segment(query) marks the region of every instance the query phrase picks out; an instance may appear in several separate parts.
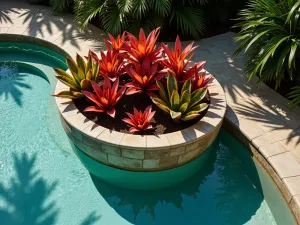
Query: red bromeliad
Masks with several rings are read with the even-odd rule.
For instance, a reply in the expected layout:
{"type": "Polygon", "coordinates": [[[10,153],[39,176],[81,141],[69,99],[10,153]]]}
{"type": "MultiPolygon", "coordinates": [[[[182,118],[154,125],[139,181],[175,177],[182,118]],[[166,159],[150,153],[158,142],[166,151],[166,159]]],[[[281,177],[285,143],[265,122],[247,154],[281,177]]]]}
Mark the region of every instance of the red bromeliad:
{"type": "Polygon", "coordinates": [[[121,35],[123,36],[118,35],[116,39],[110,34],[108,34],[109,39],[109,43],[106,39],[105,42],[105,44],[108,50],[109,49],[110,51],[110,44],[112,48],[112,49],[118,51],[122,50],[124,42],[125,42],[125,32],[121,35]]]}
{"type": "Polygon", "coordinates": [[[156,48],[156,42],[158,38],[159,34],[159,28],[157,28],[154,30],[146,37],[144,32],[143,29],[140,29],[139,36],[139,40],[133,35],[132,34],[127,32],[127,34],[128,42],[123,42],[123,44],[124,50],[130,55],[124,55],[129,61],[134,62],[142,63],[147,56],[151,62],[154,62],[160,60],[161,56],[162,48],[156,48]]]}
{"type": "Polygon", "coordinates": [[[152,127],[151,123],[150,125],[150,120],[152,119],[155,114],[155,111],[152,112],[152,106],[148,106],[145,110],[144,112],[140,111],[138,111],[135,107],[134,109],[134,113],[133,115],[129,113],[126,112],[129,118],[124,118],[123,121],[131,126],[132,127],[128,130],[132,133],[141,131],[149,129],[153,128],[152,127]]]}
{"type": "Polygon", "coordinates": [[[212,75],[206,76],[206,71],[203,72],[203,73],[199,75],[200,74],[196,73],[194,75],[194,79],[192,79],[192,89],[193,91],[199,89],[199,88],[203,88],[207,87],[209,82],[214,78],[214,75],[212,75]]]}
{"type": "Polygon", "coordinates": [[[155,82],[161,79],[165,76],[165,72],[162,72],[161,67],[161,65],[157,62],[151,65],[149,58],[146,58],[143,63],[142,65],[141,65],[137,63],[132,64],[136,67],[127,66],[125,69],[127,73],[132,79],[135,82],[130,82],[126,84],[127,89],[126,94],[129,95],[137,93],[146,92],[148,93],[146,94],[152,95],[152,91],[158,90],[158,88],[155,82]]]}
{"type": "Polygon", "coordinates": [[[91,52],[91,54],[94,60],[98,63],[100,68],[98,73],[104,77],[107,76],[113,81],[114,81],[119,77],[125,73],[123,66],[124,66],[124,58],[120,57],[120,55],[118,51],[109,49],[106,53],[100,51],[101,59],[99,59],[97,55],[93,52],[91,52]]]}
{"type": "Polygon", "coordinates": [[[122,87],[118,92],[119,81],[118,77],[116,80],[113,84],[113,86],[111,86],[111,82],[109,78],[107,76],[104,78],[104,82],[102,88],[95,82],[91,82],[95,94],[92,93],[88,91],[82,91],[83,94],[89,99],[94,102],[97,106],[92,106],[88,107],[83,111],[86,112],[105,112],[110,116],[114,118],[115,116],[116,111],[114,107],[116,103],[120,100],[124,93],[125,93],[126,87],[122,87]]]}
{"type": "Polygon", "coordinates": [[[197,72],[198,72],[203,69],[205,62],[206,61],[202,61],[197,63],[191,68],[187,70],[186,69],[187,65],[189,64],[191,59],[193,55],[192,53],[198,46],[193,47],[193,42],[191,43],[182,51],[182,48],[180,40],[178,36],[177,36],[174,49],[171,50],[168,46],[163,43],[162,46],[164,50],[164,51],[168,58],[162,60],[162,64],[166,66],[172,74],[176,76],[176,77],[179,82],[183,82],[191,78],[194,74],[196,68],[197,72]]]}

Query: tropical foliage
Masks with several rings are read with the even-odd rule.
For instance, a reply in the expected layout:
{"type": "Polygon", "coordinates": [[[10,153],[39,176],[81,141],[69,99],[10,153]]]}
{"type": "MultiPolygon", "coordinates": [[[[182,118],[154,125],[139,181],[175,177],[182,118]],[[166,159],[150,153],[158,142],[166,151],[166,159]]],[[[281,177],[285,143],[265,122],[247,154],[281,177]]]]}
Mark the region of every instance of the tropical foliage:
{"type": "Polygon", "coordinates": [[[119,52],[116,50],[112,50],[108,48],[107,52],[105,53],[102,51],[100,51],[101,60],[94,52],[90,51],[90,54],[95,61],[99,66],[99,72],[103,77],[107,76],[113,81],[114,81],[119,77],[125,73],[124,68],[124,58],[120,56],[119,52]]]}
{"type": "MultiPolygon", "coordinates": [[[[79,55],[77,53],[76,62],[72,59],[67,57],[66,60],[69,70],[72,73],[70,74],[59,68],[54,69],[57,75],[56,78],[66,85],[70,87],[70,90],[62,91],[54,96],[74,99],[83,97],[82,90],[91,90],[91,81],[95,81],[95,82],[99,81],[99,65],[100,64],[96,63],[90,56],[87,62],[79,55]]],[[[91,57],[91,51],[90,54],[91,57]]]]}
{"type": "Polygon", "coordinates": [[[177,31],[185,35],[189,35],[197,38],[204,32],[205,26],[205,15],[202,8],[210,1],[214,2],[219,0],[179,0],[175,1],[169,0],[26,0],[31,3],[40,4],[45,4],[48,2],[56,13],[60,13],[64,11],[74,12],[76,20],[80,26],[85,27],[91,20],[96,18],[99,19],[101,27],[106,31],[115,35],[119,34],[124,31],[128,31],[132,33],[137,34],[140,28],[143,28],[147,34],[156,27],[168,26],[172,23],[177,31]]]}
{"type": "Polygon", "coordinates": [[[238,10],[242,8],[247,0],[169,0],[26,0],[31,3],[36,4],[51,5],[55,13],[59,13],[66,11],[75,14],[76,20],[82,27],[86,26],[88,22],[92,22],[106,31],[115,35],[119,34],[123,31],[128,31],[132,33],[137,34],[142,27],[147,34],[156,27],[166,28],[166,34],[172,37],[176,34],[184,35],[195,39],[200,37],[206,30],[215,30],[229,25],[230,19],[235,18],[238,10]],[[171,35],[169,32],[171,29],[171,35]]]}
{"type": "Polygon", "coordinates": [[[128,40],[128,41],[123,43],[123,48],[128,54],[123,55],[129,60],[129,62],[143,63],[146,57],[147,58],[152,62],[157,61],[161,59],[161,53],[162,49],[156,47],[156,42],[158,38],[159,34],[159,28],[157,28],[151,32],[150,33],[146,38],[146,36],[143,30],[144,29],[140,29],[139,35],[139,39],[136,38],[133,34],[126,32],[128,40]]]}
{"type": "MultiPolygon", "coordinates": [[[[240,42],[240,45],[234,54],[238,54],[245,51],[245,70],[251,80],[256,74],[259,78],[259,82],[267,82],[274,81],[277,89],[284,79],[290,79],[296,81],[300,78],[299,66],[300,26],[300,4],[299,0],[250,0],[246,9],[241,11],[238,26],[242,29],[236,40],[240,42]]],[[[290,95],[292,99],[291,105],[294,106],[300,103],[300,94],[299,87],[295,87],[290,95]]]]}
{"type": "Polygon", "coordinates": [[[90,106],[88,107],[83,111],[88,112],[106,112],[109,116],[114,117],[115,117],[115,115],[116,111],[114,107],[116,104],[121,98],[125,92],[126,88],[122,86],[118,91],[119,83],[119,78],[117,78],[113,84],[112,86],[111,83],[110,79],[106,76],[104,80],[102,88],[95,82],[91,81],[94,92],[95,93],[92,93],[88,91],[82,91],[83,94],[89,99],[97,105],[95,106],[90,106]]]}
{"type": "Polygon", "coordinates": [[[158,80],[157,83],[159,90],[159,97],[153,97],[152,99],[155,104],[161,109],[170,115],[172,119],[185,121],[193,119],[199,116],[201,112],[202,112],[208,107],[208,103],[202,103],[202,101],[206,95],[208,89],[204,88],[197,89],[192,93],[191,86],[191,81],[190,79],[185,82],[179,91],[178,83],[175,76],[169,72],[167,79],[167,85],[166,89],[158,80]]]}
{"type": "Polygon", "coordinates": [[[126,113],[129,118],[124,118],[123,121],[131,126],[132,127],[128,130],[132,133],[147,130],[152,128],[152,126],[150,123],[151,120],[155,114],[155,111],[152,111],[152,106],[148,106],[145,110],[144,112],[140,111],[138,111],[135,107],[134,110],[134,114],[131,114],[127,112],[126,113]]]}
{"type": "Polygon", "coordinates": [[[119,52],[123,47],[123,45],[125,41],[125,31],[122,36],[118,35],[116,39],[110,34],[108,34],[109,39],[109,43],[106,39],[105,42],[106,46],[109,51],[112,47],[112,49],[119,52]]]}
{"type": "Polygon", "coordinates": [[[176,24],[177,30],[181,31],[184,34],[188,34],[197,38],[204,30],[204,20],[203,11],[198,7],[194,7],[197,5],[202,5],[206,3],[206,0],[188,0],[190,1],[182,0],[175,1],[167,0],[112,0],[75,0],[75,12],[76,20],[81,26],[86,26],[91,19],[97,17],[99,18],[103,28],[107,31],[113,34],[118,34],[124,31],[128,31],[132,33],[138,33],[139,29],[142,28],[148,33],[155,28],[163,26],[166,22],[176,24]]]}
{"type": "MultiPolygon", "coordinates": [[[[156,106],[169,115],[177,122],[191,120],[199,117],[204,110],[208,108],[208,103],[204,100],[207,94],[207,86],[213,76],[205,76],[205,71],[200,71],[203,69],[205,62],[196,62],[192,68],[187,68],[187,65],[191,63],[192,52],[195,48],[192,43],[182,50],[180,39],[177,38],[174,50],[171,50],[163,43],[161,48],[156,45],[156,41],[159,33],[159,29],[154,29],[147,37],[142,29],[140,30],[138,39],[128,32],[116,38],[109,34],[109,41],[105,40],[107,50],[105,53],[100,50],[100,58],[95,52],[89,51],[88,55],[85,59],[78,55],[75,63],[72,59],[67,58],[67,63],[72,75],[60,69],[55,69],[58,75],[57,78],[62,82],[68,85],[71,89],[60,93],[55,96],[72,98],[81,97],[85,97],[86,103],[93,104],[84,109],[84,112],[94,112],[105,113],[115,119],[117,113],[124,113],[126,112],[117,112],[116,107],[121,111],[122,107],[116,106],[125,93],[128,95],[141,95],[139,99],[147,99],[149,101],[149,105],[144,112],[140,111],[134,107],[134,114],[126,113],[128,118],[122,120],[130,125],[130,132],[137,132],[153,128],[150,123],[156,112],[152,112],[152,106],[156,106]]],[[[120,114],[116,119],[120,119],[120,114]]]]}
{"type": "Polygon", "coordinates": [[[126,71],[127,73],[131,78],[133,82],[128,82],[126,85],[128,88],[126,92],[127,95],[129,95],[137,93],[146,92],[151,96],[153,91],[158,90],[157,86],[155,82],[156,81],[161,79],[165,76],[165,72],[161,71],[163,67],[158,63],[160,62],[154,62],[151,66],[151,61],[147,57],[143,62],[142,66],[138,63],[133,63],[134,67],[128,66],[126,67],[126,71]]]}
{"type": "Polygon", "coordinates": [[[180,38],[177,36],[174,49],[169,49],[169,47],[163,43],[162,46],[166,56],[168,56],[166,58],[162,60],[162,64],[167,67],[172,74],[175,75],[177,80],[183,82],[189,79],[198,74],[200,70],[202,70],[206,62],[204,61],[199,62],[195,64],[192,68],[188,69],[189,70],[186,69],[190,61],[193,56],[193,51],[198,47],[193,47],[193,42],[191,43],[183,50],[181,45],[180,38]]]}
{"type": "Polygon", "coordinates": [[[208,86],[209,82],[214,78],[214,75],[212,75],[206,76],[206,71],[202,72],[201,74],[197,73],[196,74],[196,70],[195,68],[194,79],[192,79],[192,91],[196,90],[200,88],[204,88],[208,86]]]}

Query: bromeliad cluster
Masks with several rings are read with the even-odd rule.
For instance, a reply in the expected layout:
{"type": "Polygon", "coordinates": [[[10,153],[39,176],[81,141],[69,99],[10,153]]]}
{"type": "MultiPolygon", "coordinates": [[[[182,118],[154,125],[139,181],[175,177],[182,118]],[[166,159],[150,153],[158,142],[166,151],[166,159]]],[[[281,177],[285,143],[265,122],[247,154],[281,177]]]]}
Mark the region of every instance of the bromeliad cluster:
{"type": "Polygon", "coordinates": [[[195,47],[192,43],[183,49],[179,37],[177,37],[173,50],[163,43],[159,48],[156,44],[159,34],[159,27],[146,36],[141,28],[138,39],[130,33],[126,32],[121,36],[115,38],[109,34],[109,41],[105,41],[107,52],[100,52],[100,57],[95,53],[91,51],[85,59],[77,54],[76,62],[68,57],[67,62],[69,70],[66,72],[60,69],[55,69],[58,79],[71,88],[54,96],[73,99],[85,98],[95,104],[85,108],[85,112],[94,112],[105,113],[114,118],[117,113],[122,113],[127,114],[128,118],[124,118],[123,121],[132,127],[128,130],[132,133],[143,131],[152,128],[151,121],[155,115],[155,111],[152,111],[152,105],[148,106],[144,112],[139,109],[134,108],[134,113],[125,112],[116,112],[115,106],[124,95],[144,94],[148,95],[156,106],[170,116],[176,122],[192,120],[198,117],[209,105],[203,101],[207,93],[207,86],[213,76],[207,76],[203,69],[205,61],[198,62],[189,68],[195,47]]]}

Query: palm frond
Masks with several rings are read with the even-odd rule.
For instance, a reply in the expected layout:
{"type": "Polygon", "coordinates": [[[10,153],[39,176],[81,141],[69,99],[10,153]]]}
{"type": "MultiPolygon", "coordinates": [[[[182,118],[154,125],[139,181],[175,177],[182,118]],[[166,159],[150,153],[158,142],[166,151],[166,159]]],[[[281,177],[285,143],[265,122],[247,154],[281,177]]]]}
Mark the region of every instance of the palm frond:
{"type": "Polygon", "coordinates": [[[104,9],[99,16],[103,26],[104,30],[114,35],[120,34],[128,24],[126,15],[120,12],[119,8],[115,5],[113,6],[109,6],[105,7],[105,11],[104,9]]]}
{"type": "MultiPolygon", "coordinates": [[[[299,77],[299,73],[295,73],[295,71],[300,68],[296,63],[296,58],[299,54],[300,40],[300,25],[299,21],[300,11],[300,4],[298,0],[276,1],[278,0],[250,0],[246,8],[240,12],[237,27],[241,28],[241,31],[236,39],[240,44],[234,54],[239,54],[244,50],[245,64],[244,63],[245,71],[251,80],[256,74],[259,78],[259,81],[263,82],[268,81],[275,81],[276,85],[275,88],[279,87],[282,80],[289,76],[291,80],[296,78],[295,74],[299,77]]],[[[299,88],[295,88],[290,97],[295,97],[299,88]]],[[[296,99],[293,103],[299,103],[296,99]]]]}
{"type": "Polygon", "coordinates": [[[138,19],[141,19],[146,13],[150,9],[148,0],[132,0],[132,16],[138,19]]]}
{"type": "Polygon", "coordinates": [[[168,16],[170,14],[172,5],[172,1],[170,0],[149,0],[149,4],[152,9],[158,14],[162,16],[168,16]]]}
{"type": "Polygon", "coordinates": [[[132,0],[116,0],[116,4],[119,9],[120,12],[125,13],[129,13],[132,8],[132,0]]]}
{"type": "Polygon", "coordinates": [[[181,30],[182,33],[185,34],[193,36],[195,38],[199,38],[200,35],[203,34],[205,28],[205,24],[204,17],[202,10],[198,8],[196,8],[185,6],[181,6],[183,7],[173,7],[170,19],[170,23],[174,20],[176,20],[178,30],[181,30]]]}
{"type": "Polygon", "coordinates": [[[214,0],[183,0],[183,4],[186,5],[184,4],[189,3],[191,5],[197,4],[197,3],[201,5],[204,5],[210,2],[211,1],[216,1],[214,0]]]}
{"type": "Polygon", "coordinates": [[[289,98],[292,100],[289,102],[289,106],[292,108],[294,108],[299,105],[300,105],[300,85],[298,86],[297,86],[291,89],[293,90],[289,93],[289,98]]]}
{"type": "Polygon", "coordinates": [[[88,23],[92,19],[101,13],[106,6],[107,5],[107,1],[105,0],[75,0],[75,21],[82,27],[86,27],[88,23]]]}
{"type": "Polygon", "coordinates": [[[153,11],[149,11],[145,16],[145,17],[140,20],[130,20],[126,29],[127,30],[133,34],[136,35],[138,35],[140,28],[144,28],[143,29],[146,34],[148,34],[154,29],[163,25],[164,21],[164,17],[163,17],[159,15],[155,12],[153,11]]]}
{"type": "Polygon", "coordinates": [[[72,0],[50,0],[49,2],[52,7],[53,11],[57,13],[60,13],[67,10],[69,7],[74,1],[72,0]]]}

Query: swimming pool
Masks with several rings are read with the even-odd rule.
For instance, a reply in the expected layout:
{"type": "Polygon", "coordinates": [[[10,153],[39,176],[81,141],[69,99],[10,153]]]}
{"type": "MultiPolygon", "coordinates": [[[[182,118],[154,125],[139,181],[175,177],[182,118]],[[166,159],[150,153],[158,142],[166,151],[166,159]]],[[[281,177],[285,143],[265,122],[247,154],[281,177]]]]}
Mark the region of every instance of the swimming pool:
{"type": "Polygon", "coordinates": [[[60,67],[65,68],[63,57],[58,54],[44,48],[22,43],[0,43],[0,79],[0,144],[1,148],[0,161],[0,220],[3,225],[34,225],[38,224],[57,225],[117,225],[184,224],[195,225],[201,224],[210,225],[228,224],[232,225],[245,224],[251,225],[296,224],[284,200],[268,175],[256,162],[252,160],[248,152],[231,136],[223,129],[209,152],[209,156],[202,170],[187,181],[170,189],[155,191],[132,191],[112,186],[101,181],[89,174],[74,153],[75,148],[69,142],[67,137],[60,124],[59,117],[52,94],[55,87],[54,73],[51,67],[60,67]]]}

